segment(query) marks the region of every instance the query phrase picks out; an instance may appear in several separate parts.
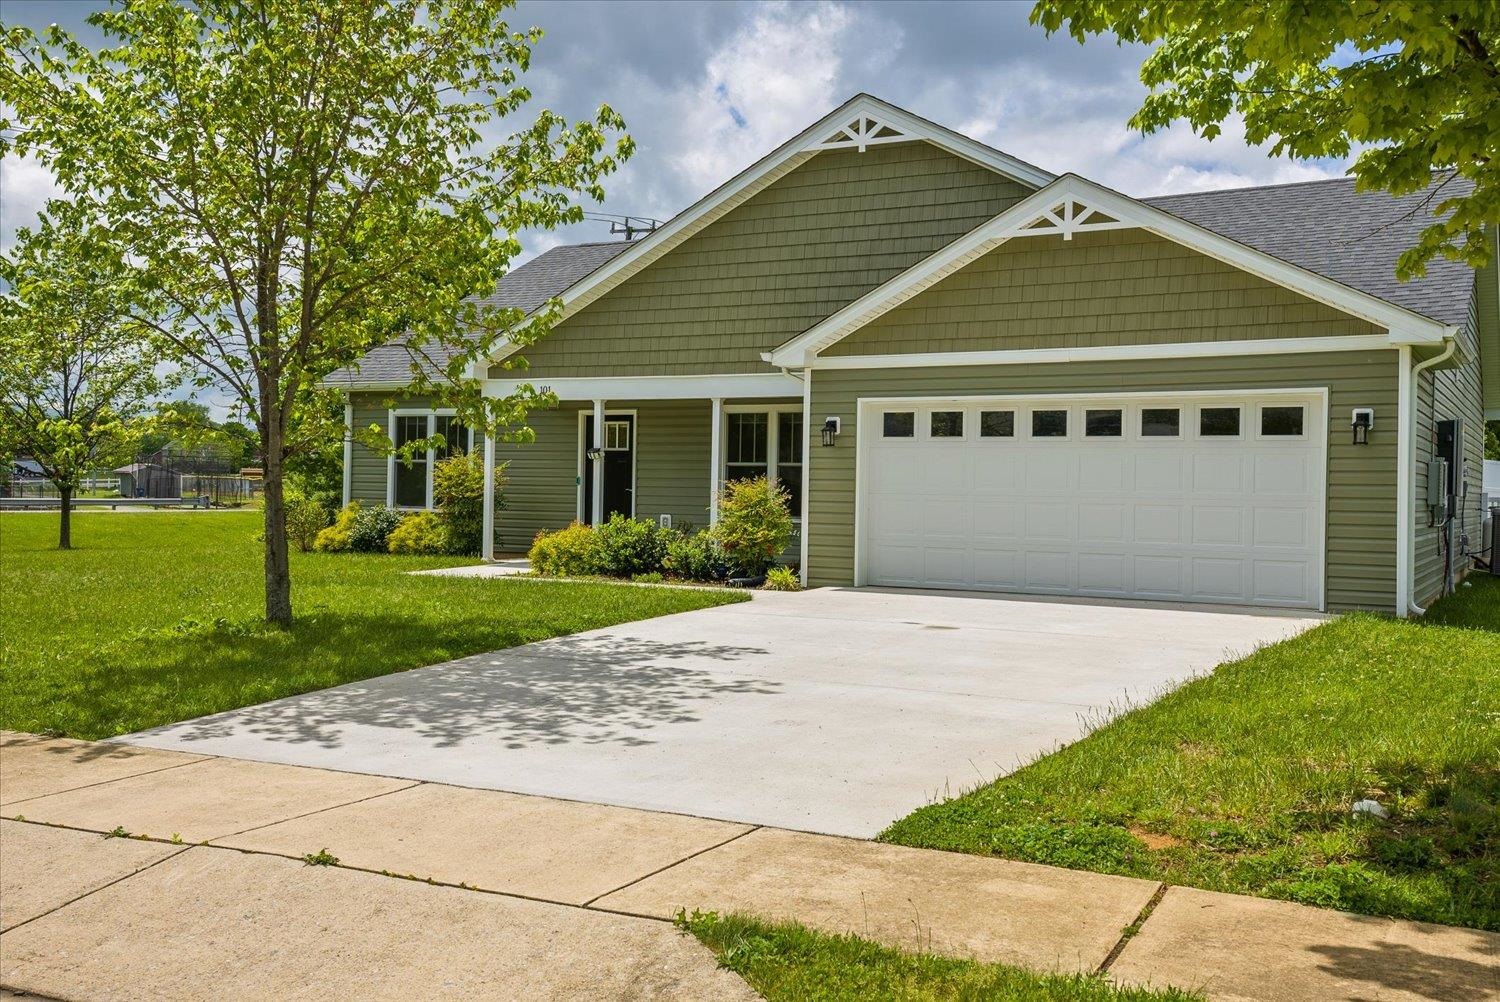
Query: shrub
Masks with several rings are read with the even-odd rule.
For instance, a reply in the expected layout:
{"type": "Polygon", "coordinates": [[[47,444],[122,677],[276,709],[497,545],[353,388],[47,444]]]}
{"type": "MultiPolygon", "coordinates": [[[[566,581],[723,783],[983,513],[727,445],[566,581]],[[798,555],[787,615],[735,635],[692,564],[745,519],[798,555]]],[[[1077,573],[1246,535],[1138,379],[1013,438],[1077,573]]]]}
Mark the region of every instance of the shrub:
{"type": "MultiPolygon", "coordinates": [[[[433,475],[433,497],[441,520],[446,528],[449,552],[461,555],[478,555],[482,546],[484,478],[482,455],[458,453],[435,464],[433,475]]],[[[497,511],[504,506],[500,488],[504,481],[501,469],[495,471],[496,489],[495,502],[497,511]]]]}
{"type": "Polygon", "coordinates": [[[636,583],[655,584],[663,583],[665,579],[662,573],[658,572],[650,572],[633,575],[632,581],[636,583]]]}
{"type": "Polygon", "coordinates": [[[552,532],[542,531],[536,537],[528,555],[533,569],[538,574],[557,576],[585,576],[601,573],[601,549],[597,534],[592,527],[575,522],[564,529],[552,532]]]}
{"type": "Polygon", "coordinates": [[[286,530],[289,539],[303,554],[312,550],[320,534],[329,524],[329,514],[316,498],[299,492],[289,491],[284,496],[286,530]]]}
{"type": "Polygon", "coordinates": [[[439,516],[431,512],[421,512],[404,517],[390,533],[387,542],[388,552],[395,554],[439,554],[447,552],[450,544],[447,526],[439,516]]]}
{"type": "Polygon", "coordinates": [[[790,568],[785,566],[773,566],[767,571],[764,589],[774,591],[798,591],[801,587],[799,575],[790,568]]]}
{"type": "Polygon", "coordinates": [[[696,533],[680,532],[669,539],[663,564],[665,571],[675,577],[696,581],[710,581],[723,577],[725,570],[723,558],[711,533],[705,531],[696,533]]]}
{"type": "Polygon", "coordinates": [[[383,506],[373,506],[359,509],[355,515],[350,533],[350,548],[356,552],[387,552],[388,537],[404,517],[401,511],[383,506]]]}
{"type": "Polygon", "coordinates": [[[358,501],[352,501],[337,513],[332,525],[321,530],[315,538],[314,549],[321,552],[345,552],[351,549],[355,520],[362,509],[358,501]]]}
{"type": "Polygon", "coordinates": [[[617,513],[596,530],[600,551],[600,573],[627,578],[641,574],[661,571],[671,531],[660,529],[654,522],[634,519],[617,513]]]}
{"type": "Polygon", "coordinates": [[[719,522],[711,529],[728,562],[745,576],[753,577],[763,574],[790,542],[794,532],[786,491],[766,476],[728,482],[723,486],[719,503],[719,522]]]}

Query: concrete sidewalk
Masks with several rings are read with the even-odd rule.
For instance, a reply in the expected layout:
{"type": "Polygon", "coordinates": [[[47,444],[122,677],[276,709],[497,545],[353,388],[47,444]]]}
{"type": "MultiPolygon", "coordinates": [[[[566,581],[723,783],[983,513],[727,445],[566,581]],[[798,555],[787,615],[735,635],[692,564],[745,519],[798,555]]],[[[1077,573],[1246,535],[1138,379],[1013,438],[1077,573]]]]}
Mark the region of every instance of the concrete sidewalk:
{"type": "Polygon", "coordinates": [[[1499,999],[1500,936],[1471,930],[1347,915],[1280,902],[1159,886],[1153,882],[675,815],[398,779],[5,733],[0,743],[0,922],[0,985],[65,998],[435,997],[754,998],[750,989],[666,921],[681,908],[746,912],[863,936],[896,946],[1049,970],[1106,972],[1121,982],[1201,988],[1222,999],[1499,999]],[[339,865],[307,866],[302,857],[327,851],[339,865]],[[1136,936],[1123,935],[1146,912],[1136,936]]]}

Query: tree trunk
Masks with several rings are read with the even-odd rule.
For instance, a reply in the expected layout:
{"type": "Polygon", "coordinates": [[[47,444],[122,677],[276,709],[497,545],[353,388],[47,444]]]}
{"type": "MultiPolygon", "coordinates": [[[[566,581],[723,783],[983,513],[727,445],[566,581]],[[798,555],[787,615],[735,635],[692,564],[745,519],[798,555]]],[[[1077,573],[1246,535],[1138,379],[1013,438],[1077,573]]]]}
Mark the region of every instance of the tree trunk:
{"type": "Polygon", "coordinates": [[[59,549],[71,549],[71,519],[72,491],[71,487],[59,486],[60,512],[59,541],[59,549]]]}
{"type": "Polygon", "coordinates": [[[285,519],[283,472],[280,442],[271,443],[264,460],[264,535],[265,619],[270,624],[285,628],[292,625],[288,544],[285,519]]]}

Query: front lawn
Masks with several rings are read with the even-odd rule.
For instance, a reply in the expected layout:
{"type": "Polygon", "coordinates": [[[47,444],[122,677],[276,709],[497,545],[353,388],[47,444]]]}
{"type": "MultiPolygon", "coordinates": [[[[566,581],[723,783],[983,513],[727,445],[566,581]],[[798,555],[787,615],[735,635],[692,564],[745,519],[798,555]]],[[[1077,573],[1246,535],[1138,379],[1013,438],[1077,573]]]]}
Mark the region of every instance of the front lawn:
{"type": "Polygon", "coordinates": [[[75,513],[73,552],[56,551],[56,514],[0,514],[0,728],[96,739],[495,649],[635,620],[743,600],[741,593],[601,584],[411,576],[403,571],[473,562],[464,559],[345,554],[292,554],[294,628],[286,633],[262,625],[260,512],[75,513]]]}
{"type": "Polygon", "coordinates": [[[1035,973],[1009,966],[923,954],[905,953],[848,935],[837,936],[816,932],[797,924],[764,922],[748,917],[697,913],[677,919],[679,926],[691,932],[715,953],[721,965],[739,974],[769,1002],[855,1002],[859,1000],[985,1000],[989,1002],[1190,1002],[1203,997],[1171,989],[1159,991],[1115,986],[1102,976],[1035,973]]]}
{"type": "Polygon", "coordinates": [[[1375,914],[1500,930],[1500,579],[1478,574],[1419,622],[1403,622],[1368,614],[1350,615],[1226,665],[1142,709],[1125,714],[1077,743],[957,799],[923,808],[890,826],[880,837],[887,842],[998,856],[1375,914]],[[1368,797],[1390,811],[1388,820],[1350,813],[1353,804],[1368,797]]]}

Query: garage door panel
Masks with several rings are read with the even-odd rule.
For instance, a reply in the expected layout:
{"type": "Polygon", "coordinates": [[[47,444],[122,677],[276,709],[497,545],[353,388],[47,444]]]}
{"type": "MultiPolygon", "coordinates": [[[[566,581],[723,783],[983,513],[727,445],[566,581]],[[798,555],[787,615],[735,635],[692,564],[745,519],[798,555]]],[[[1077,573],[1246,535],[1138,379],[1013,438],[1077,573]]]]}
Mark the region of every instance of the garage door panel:
{"type": "MultiPolygon", "coordinates": [[[[1262,437],[1256,416],[1264,406],[1301,405],[1309,412],[1308,428],[1319,429],[1323,404],[1318,396],[1229,394],[1202,398],[1029,400],[902,402],[893,409],[963,409],[966,438],[934,440],[922,418],[912,439],[867,442],[860,455],[872,468],[863,472],[861,581],[877,584],[1318,607],[1323,588],[1325,444],[1312,436],[1262,437]],[[1014,438],[979,439],[978,411],[999,406],[1025,416],[1032,408],[1069,410],[1071,437],[1031,437],[1029,420],[1018,420],[1014,438]],[[1199,406],[1236,406],[1244,417],[1241,435],[1199,435],[1199,406]],[[1082,413],[1091,407],[1123,410],[1124,435],[1106,440],[1083,437],[1082,413]],[[1181,415],[1180,435],[1141,436],[1143,408],[1177,407],[1181,415]]],[[[879,410],[860,421],[861,427],[880,428],[879,410]]]]}

